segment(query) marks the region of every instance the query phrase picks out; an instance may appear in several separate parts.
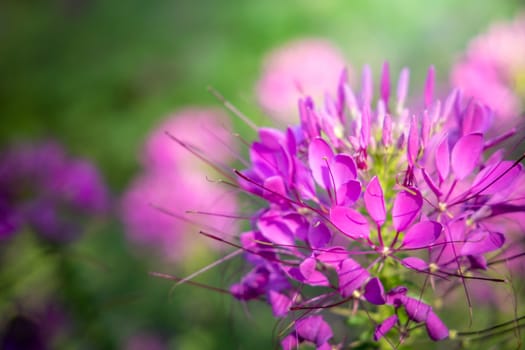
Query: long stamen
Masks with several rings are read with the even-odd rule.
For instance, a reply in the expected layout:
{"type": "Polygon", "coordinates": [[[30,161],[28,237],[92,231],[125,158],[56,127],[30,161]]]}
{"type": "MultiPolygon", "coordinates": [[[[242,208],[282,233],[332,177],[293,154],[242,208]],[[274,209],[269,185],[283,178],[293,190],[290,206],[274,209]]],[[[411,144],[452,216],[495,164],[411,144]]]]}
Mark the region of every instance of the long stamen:
{"type": "Polygon", "coordinates": [[[485,186],[480,190],[464,199],[459,200],[449,205],[449,206],[453,206],[463,202],[466,202],[476,197],[492,186],[492,185],[498,181],[510,171],[521,163],[521,161],[525,159],[525,154],[523,154],[520,158],[515,161],[514,163],[495,179],[485,186]]]}
{"type": "Polygon", "coordinates": [[[198,152],[190,145],[174,136],[170,132],[166,131],[166,135],[176,142],[195,156],[200,159],[205,163],[212,167],[216,171],[232,181],[233,182],[235,182],[235,179],[228,173],[221,168],[216,164],[209,160],[198,152]]]}
{"type": "MultiPolygon", "coordinates": [[[[229,295],[231,295],[231,291],[220,288],[192,281],[187,281],[184,283],[194,286],[206,289],[229,295]]],[[[149,275],[156,277],[165,279],[179,282],[182,279],[175,276],[164,273],[156,272],[149,272],[149,275]]]]}
{"type": "Polygon", "coordinates": [[[200,269],[186,277],[181,279],[174,285],[173,284],[172,290],[176,287],[185,283],[189,281],[203,273],[221,264],[226,261],[227,261],[243,252],[243,251],[244,250],[241,249],[234,251],[227,255],[204,267],[200,269]]]}
{"type": "Polygon", "coordinates": [[[252,122],[249,118],[237,109],[234,105],[224,98],[224,96],[220,94],[217,90],[210,86],[208,86],[208,91],[224,105],[226,109],[230,111],[236,116],[242,120],[245,124],[255,131],[259,130],[258,129],[257,125],[252,122]]]}

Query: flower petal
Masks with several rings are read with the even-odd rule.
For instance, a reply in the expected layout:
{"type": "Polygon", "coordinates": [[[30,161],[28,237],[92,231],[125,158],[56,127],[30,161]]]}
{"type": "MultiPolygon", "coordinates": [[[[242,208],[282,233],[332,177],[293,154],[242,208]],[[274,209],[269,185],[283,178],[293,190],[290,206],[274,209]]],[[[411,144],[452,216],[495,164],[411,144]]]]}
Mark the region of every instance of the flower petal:
{"type": "Polygon", "coordinates": [[[462,121],[462,131],[463,135],[474,133],[485,133],[490,127],[492,123],[492,114],[489,109],[483,106],[477,102],[468,105],[464,113],[464,117],[462,121]]]}
{"type": "Polygon", "coordinates": [[[456,143],[452,151],[451,158],[451,164],[455,175],[458,180],[462,180],[472,173],[472,172],[478,163],[483,149],[483,134],[475,133],[461,137],[456,143]]]}
{"type": "Polygon", "coordinates": [[[349,205],[353,203],[359,199],[361,192],[361,185],[359,181],[351,180],[343,184],[337,188],[336,195],[337,202],[334,204],[339,205],[349,205]]]}
{"type": "Polygon", "coordinates": [[[297,336],[295,334],[291,334],[287,336],[281,341],[281,346],[283,350],[296,350],[298,346],[297,336]]]}
{"type": "Polygon", "coordinates": [[[274,243],[284,245],[294,245],[294,238],[292,233],[288,227],[283,222],[276,219],[271,218],[267,218],[261,217],[257,222],[257,226],[262,235],[269,240],[274,243]]]}
{"type": "Polygon", "coordinates": [[[389,66],[388,62],[384,62],[382,70],[381,78],[380,93],[381,98],[387,105],[390,95],[390,79],[389,66]]]}
{"type": "Polygon", "coordinates": [[[399,232],[403,231],[409,226],[419,213],[422,206],[423,202],[422,196],[418,190],[412,188],[410,191],[402,191],[398,193],[394,202],[393,206],[392,213],[394,228],[399,232]]]}
{"type": "Polygon", "coordinates": [[[435,341],[443,340],[449,336],[449,331],[447,327],[432,310],[428,315],[426,325],[427,332],[431,339],[435,341]]]}
{"type": "Polygon", "coordinates": [[[418,223],[414,225],[406,232],[402,242],[402,247],[410,249],[416,249],[428,247],[438,238],[442,230],[442,225],[436,222],[432,221],[424,221],[418,223]]]}
{"type": "Polygon", "coordinates": [[[426,271],[428,268],[428,263],[423,260],[419,258],[415,257],[408,257],[404,259],[400,262],[406,267],[417,271],[426,271]]]}
{"type": "Polygon", "coordinates": [[[496,232],[492,232],[479,230],[470,234],[463,246],[461,250],[461,255],[477,255],[482,254],[493,251],[500,248],[505,243],[505,238],[503,234],[496,232]]]}
{"type": "Polygon", "coordinates": [[[322,316],[311,316],[297,320],[295,328],[298,335],[305,340],[313,343],[320,346],[328,341],[334,335],[329,325],[323,320],[322,316]]]}
{"type": "Polygon", "coordinates": [[[407,148],[407,159],[410,166],[414,165],[417,159],[419,152],[420,147],[419,144],[419,131],[417,122],[415,114],[411,119],[408,137],[407,148]]]}
{"type": "Polygon", "coordinates": [[[357,168],[355,162],[352,157],[346,154],[337,154],[335,156],[330,164],[330,170],[334,179],[335,186],[338,187],[342,184],[346,183],[351,180],[355,180],[357,176],[357,168]]]}
{"type": "Polygon", "coordinates": [[[332,183],[328,167],[329,162],[331,161],[334,156],[331,148],[326,141],[320,138],[316,138],[310,143],[308,153],[308,158],[309,166],[312,172],[312,175],[315,181],[321,186],[328,190],[328,189],[332,187],[331,184],[332,183]]]}
{"type": "Polygon", "coordinates": [[[285,317],[287,314],[292,304],[292,300],[287,296],[283,294],[277,292],[273,290],[269,290],[269,300],[272,307],[273,315],[276,317],[285,317]]]}
{"type": "Polygon", "coordinates": [[[384,290],[383,286],[378,278],[374,277],[366,284],[364,296],[367,301],[375,305],[382,305],[386,302],[384,290]]]}
{"type": "Polygon", "coordinates": [[[374,335],[373,337],[374,341],[378,341],[388,333],[398,321],[398,316],[394,314],[386,319],[380,324],[375,328],[374,335]]]}
{"type": "Polygon", "coordinates": [[[311,247],[315,249],[322,248],[329,242],[332,236],[331,232],[325,224],[321,222],[317,222],[316,224],[310,226],[308,233],[308,241],[311,247]]]}
{"type": "Polygon", "coordinates": [[[521,164],[515,165],[510,161],[502,161],[492,166],[488,166],[480,171],[474,180],[471,190],[472,193],[487,195],[492,195],[500,192],[510,187],[521,173],[523,168],[521,164]]]}
{"type": "Polygon", "coordinates": [[[435,157],[435,163],[439,176],[442,181],[448,177],[450,170],[450,153],[449,149],[448,138],[445,137],[439,144],[437,147],[435,157]]]}
{"type": "Polygon", "coordinates": [[[355,210],[351,208],[339,206],[336,206],[330,209],[330,220],[334,226],[339,229],[342,233],[351,238],[354,239],[366,238],[369,237],[369,226],[367,221],[365,217],[355,210]]]}
{"type": "Polygon", "coordinates": [[[351,296],[354,291],[362,286],[370,276],[367,270],[361,267],[361,265],[352,259],[348,258],[343,261],[338,272],[339,282],[339,290],[341,294],[344,298],[351,296]]]}
{"type": "Polygon", "coordinates": [[[380,226],[385,222],[386,216],[386,211],[385,207],[383,191],[380,183],[377,177],[374,176],[368,185],[364,194],[364,200],[366,208],[369,214],[376,223],[380,226]]]}
{"type": "Polygon", "coordinates": [[[270,176],[264,180],[263,198],[269,201],[279,203],[285,201],[286,193],[286,187],[282,177],[278,175],[270,176]]]}
{"type": "Polygon", "coordinates": [[[328,280],[325,275],[320,272],[316,270],[317,262],[314,258],[307,258],[299,265],[299,269],[301,273],[304,278],[303,282],[309,285],[314,286],[328,286],[329,284],[328,280]]]}
{"type": "Polygon", "coordinates": [[[403,304],[408,315],[411,319],[417,322],[426,322],[428,317],[429,313],[431,313],[432,309],[429,305],[417,299],[409,297],[404,297],[403,304]]]}

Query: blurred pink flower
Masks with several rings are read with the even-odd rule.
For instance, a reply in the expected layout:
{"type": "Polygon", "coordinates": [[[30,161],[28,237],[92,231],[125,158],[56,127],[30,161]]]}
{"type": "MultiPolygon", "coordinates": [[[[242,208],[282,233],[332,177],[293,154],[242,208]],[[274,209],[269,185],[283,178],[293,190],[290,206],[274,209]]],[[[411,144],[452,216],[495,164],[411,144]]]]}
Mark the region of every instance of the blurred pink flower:
{"type": "Polygon", "coordinates": [[[335,91],[341,72],[345,66],[345,59],[340,50],[328,41],[316,38],[308,38],[293,41],[275,49],[266,56],[263,64],[262,75],[257,85],[257,93],[259,102],[263,109],[272,117],[284,123],[298,123],[297,101],[301,96],[308,95],[314,98],[321,98],[325,92],[329,92],[335,97],[335,91]]]}
{"type": "Polygon", "coordinates": [[[137,243],[155,247],[162,251],[164,256],[172,260],[179,260],[191,255],[200,246],[221,246],[212,244],[211,239],[202,237],[197,233],[199,228],[211,227],[211,233],[217,234],[221,232],[231,230],[234,226],[232,220],[214,215],[193,215],[186,212],[197,209],[214,213],[236,213],[235,195],[230,188],[220,186],[205,176],[208,171],[204,163],[169,137],[168,133],[195,147],[213,151],[213,161],[224,164],[231,161],[232,156],[226,150],[235,148],[232,136],[227,133],[227,118],[221,113],[211,109],[196,108],[183,110],[171,116],[152,132],[146,142],[143,155],[144,171],[133,180],[122,200],[122,216],[126,231],[131,240],[137,243]],[[162,212],[162,208],[180,217],[175,218],[162,212]],[[193,222],[185,221],[182,216],[193,222]]]}
{"type": "Polygon", "coordinates": [[[164,340],[160,337],[156,335],[148,333],[143,332],[135,334],[127,339],[124,348],[126,350],[163,350],[168,349],[168,347],[164,340]]]}
{"type": "Polygon", "coordinates": [[[198,168],[202,169],[203,162],[186,150],[176,144],[167,134],[168,133],[182,140],[207,151],[212,150],[214,152],[205,152],[207,157],[215,163],[223,163],[231,160],[234,151],[229,119],[221,110],[206,108],[190,107],[179,111],[166,119],[151,133],[146,141],[142,155],[143,165],[148,169],[164,169],[178,166],[180,171],[189,167],[192,171],[198,168]]]}
{"type": "Polygon", "coordinates": [[[519,122],[518,116],[522,111],[525,98],[525,14],[510,22],[502,22],[494,24],[487,32],[472,40],[466,52],[453,69],[451,77],[453,83],[464,91],[467,96],[471,96],[489,105],[496,113],[499,123],[495,123],[497,128],[502,121],[507,126],[512,126],[519,122]]]}

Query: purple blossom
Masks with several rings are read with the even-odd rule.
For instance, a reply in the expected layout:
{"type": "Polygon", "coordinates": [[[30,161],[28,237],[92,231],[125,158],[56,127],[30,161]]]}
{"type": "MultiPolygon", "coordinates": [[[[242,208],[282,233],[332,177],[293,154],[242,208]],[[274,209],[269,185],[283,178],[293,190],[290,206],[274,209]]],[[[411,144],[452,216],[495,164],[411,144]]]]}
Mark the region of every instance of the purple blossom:
{"type": "Polygon", "coordinates": [[[70,158],[58,144],[50,142],[22,144],[11,147],[0,154],[0,236],[14,233],[26,225],[36,232],[43,238],[53,242],[62,242],[71,241],[82,232],[82,224],[88,217],[104,214],[109,210],[109,201],[108,192],[96,168],[86,160],[70,158]]]}
{"type": "Polygon", "coordinates": [[[317,350],[331,349],[328,342],[333,337],[333,333],[328,323],[325,322],[321,316],[308,316],[310,317],[303,318],[296,321],[294,327],[294,332],[284,338],[281,344],[284,350],[291,350],[296,349],[298,343],[307,342],[315,345],[317,350]]]}
{"type": "Polygon", "coordinates": [[[374,341],[410,342],[410,327],[426,327],[428,338],[436,342],[449,336],[449,327],[441,318],[441,310],[436,307],[449,290],[463,290],[466,304],[470,306],[470,295],[465,281],[469,279],[500,283],[505,282],[486,275],[489,259],[496,254],[504,254],[513,217],[524,215],[525,174],[520,163],[504,159],[501,151],[493,151],[516,131],[490,134],[494,115],[489,108],[475,101],[466,102],[455,89],[443,103],[434,99],[435,71],[430,67],[423,93],[423,110],[409,110],[405,104],[408,87],[408,69],[401,72],[396,92],[391,91],[390,68],[386,63],[382,71],[377,104],[374,100],[372,75],[369,66],[363,70],[362,90],[355,93],[345,79],[339,79],[335,95],[326,94],[324,103],[317,103],[309,96],[299,98],[299,124],[284,131],[268,128],[258,129],[258,139],[250,145],[246,170],[233,170],[240,190],[262,201],[263,205],[249,218],[250,230],[239,237],[240,246],[233,239],[228,243],[243,250],[251,269],[229,291],[239,300],[265,300],[277,318],[292,318],[293,329],[280,341],[283,349],[293,349],[303,342],[315,345],[317,349],[329,348],[334,336],[331,328],[321,315],[338,306],[348,306],[351,318],[359,314],[370,320],[374,341]],[[405,313],[403,323],[399,312],[405,313]]]}

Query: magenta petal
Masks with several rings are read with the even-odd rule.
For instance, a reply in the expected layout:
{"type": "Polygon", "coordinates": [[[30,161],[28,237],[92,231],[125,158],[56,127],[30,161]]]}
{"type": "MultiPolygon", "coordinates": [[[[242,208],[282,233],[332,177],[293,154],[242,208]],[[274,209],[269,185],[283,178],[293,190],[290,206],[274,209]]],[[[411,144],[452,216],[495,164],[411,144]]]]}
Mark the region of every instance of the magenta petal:
{"type": "Polygon", "coordinates": [[[411,119],[410,127],[408,136],[407,149],[407,156],[409,165],[412,166],[414,165],[417,159],[419,151],[419,130],[415,114],[411,119]]]}
{"type": "Polygon", "coordinates": [[[361,192],[361,185],[359,181],[351,180],[343,184],[337,188],[336,195],[336,200],[337,198],[336,205],[349,205],[353,203],[359,199],[361,192]]]}
{"type": "Polygon", "coordinates": [[[382,142],[383,146],[388,147],[392,144],[392,120],[390,116],[386,115],[383,122],[382,138],[382,142]]]}
{"type": "Polygon", "coordinates": [[[461,250],[461,255],[477,255],[482,254],[493,251],[502,247],[505,241],[505,238],[503,234],[496,232],[492,232],[479,230],[474,232],[470,234],[463,246],[461,250]]]}
{"type": "Polygon", "coordinates": [[[415,257],[408,257],[404,259],[403,258],[402,263],[403,265],[408,268],[419,271],[426,271],[428,267],[428,263],[423,260],[419,258],[415,257]]]}
{"type": "Polygon", "coordinates": [[[481,154],[483,150],[483,135],[476,133],[467,135],[460,138],[455,145],[452,151],[451,158],[451,162],[452,168],[457,179],[461,180],[470,175],[477,165],[480,159],[481,154]]]}
{"type": "Polygon", "coordinates": [[[334,156],[331,148],[326,141],[320,138],[316,138],[311,142],[309,146],[308,157],[309,166],[312,172],[313,177],[316,182],[321,186],[327,189],[331,187],[331,179],[328,167],[329,163],[334,156]]]}
{"type": "Polygon", "coordinates": [[[355,210],[351,208],[339,206],[336,206],[330,209],[330,220],[334,226],[339,229],[342,233],[351,238],[354,239],[366,238],[369,237],[369,226],[367,221],[365,217],[355,210]]]}
{"type": "Polygon", "coordinates": [[[384,62],[381,77],[381,82],[380,91],[381,99],[387,104],[389,99],[390,93],[390,79],[389,66],[388,62],[384,62]]]}
{"type": "Polygon", "coordinates": [[[438,199],[442,194],[442,193],[439,188],[428,174],[424,168],[420,170],[426,183],[436,196],[438,199]]]}
{"type": "Polygon", "coordinates": [[[427,78],[425,83],[424,98],[425,102],[425,106],[428,107],[432,103],[434,88],[435,75],[435,71],[434,66],[431,66],[428,71],[427,78]]]}
{"type": "Polygon", "coordinates": [[[262,218],[257,221],[258,228],[262,235],[270,241],[277,244],[288,245],[294,245],[294,240],[293,235],[286,225],[282,222],[276,220],[270,219],[264,219],[262,218]]]}
{"type": "Polygon", "coordinates": [[[269,290],[269,300],[272,307],[273,315],[276,317],[285,317],[289,310],[292,303],[291,299],[285,295],[272,290],[269,290]]]}
{"type": "Polygon", "coordinates": [[[462,132],[464,136],[471,133],[485,133],[490,127],[492,123],[492,112],[486,107],[477,102],[475,103],[470,103],[467,108],[462,123],[462,132]]]}
{"type": "Polygon", "coordinates": [[[371,113],[370,108],[368,104],[364,104],[362,109],[361,116],[361,124],[360,139],[360,143],[361,147],[366,149],[368,145],[370,138],[370,131],[371,113]]]}
{"type": "Polygon", "coordinates": [[[334,335],[329,325],[323,320],[322,316],[311,316],[297,320],[295,328],[297,333],[299,337],[305,340],[313,343],[320,346],[328,341],[334,335]]]}
{"type": "Polygon", "coordinates": [[[491,166],[489,166],[480,171],[474,180],[472,185],[471,192],[477,194],[492,195],[509,188],[513,184],[517,177],[521,174],[522,170],[521,164],[515,165],[510,161],[503,161],[491,166]]]}
{"type": "Polygon", "coordinates": [[[374,335],[373,337],[374,341],[378,341],[388,333],[398,321],[398,316],[394,314],[386,319],[380,324],[375,328],[374,335]]]}
{"type": "Polygon", "coordinates": [[[401,70],[400,75],[398,80],[397,91],[397,98],[398,108],[402,107],[405,101],[407,95],[409,83],[409,78],[410,74],[409,69],[405,67],[401,70]]]}
{"type": "Polygon", "coordinates": [[[406,232],[402,242],[402,247],[408,249],[416,249],[428,247],[438,238],[442,230],[442,225],[436,222],[432,221],[424,221],[418,223],[414,225],[406,232]]]}
{"type": "Polygon", "coordinates": [[[402,191],[398,193],[394,202],[392,213],[394,228],[399,232],[403,231],[409,226],[419,213],[422,206],[423,202],[422,196],[418,190],[412,188],[410,191],[402,191]]]}
{"type": "Polygon", "coordinates": [[[365,105],[370,105],[371,102],[373,97],[373,84],[372,73],[371,69],[369,65],[365,65],[363,68],[362,77],[362,89],[361,87],[362,95],[362,104],[365,105]]]}
{"type": "Polygon", "coordinates": [[[335,156],[330,164],[330,170],[334,179],[335,186],[338,187],[342,184],[347,182],[351,180],[355,180],[357,176],[357,168],[355,162],[352,157],[345,154],[337,154],[335,156]]]}
{"type": "Polygon", "coordinates": [[[311,247],[316,249],[323,248],[329,242],[332,236],[331,232],[325,224],[321,222],[317,222],[315,225],[311,225],[308,231],[308,241],[311,247]]]}
{"type": "Polygon", "coordinates": [[[409,297],[404,297],[403,304],[408,315],[412,320],[419,322],[426,322],[428,317],[429,313],[431,313],[432,309],[429,305],[417,299],[409,297]]]}
{"type": "Polygon", "coordinates": [[[316,259],[322,263],[335,269],[338,269],[342,261],[348,258],[348,252],[345,248],[341,247],[332,247],[332,248],[324,250],[316,256],[316,259]]]}
{"type": "Polygon", "coordinates": [[[295,334],[291,334],[287,336],[281,341],[281,346],[283,350],[296,350],[298,347],[298,342],[297,337],[295,334]]]}
{"type": "Polygon", "coordinates": [[[436,151],[435,158],[436,167],[440,178],[442,181],[448,177],[450,170],[450,154],[448,142],[448,138],[444,138],[439,144],[436,151]]]}
{"type": "Polygon", "coordinates": [[[294,186],[299,191],[302,198],[308,200],[313,198],[316,196],[315,191],[315,184],[313,179],[307,167],[303,163],[296,159],[294,164],[296,171],[296,176],[294,186]]]}
{"type": "Polygon", "coordinates": [[[398,286],[393,288],[386,294],[386,298],[387,304],[392,305],[396,307],[400,307],[403,303],[408,290],[406,287],[402,286],[398,286]]]}
{"type": "Polygon", "coordinates": [[[307,258],[299,265],[299,269],[303,277],[305,278],[303,282],[309,285],[314,286],[328,286],[329,284],[328,280],[325,275],[320,272],[316,270],[317,261],[313,258],[307,258]]]}
{"type": "Polygon", "coordinates": [[[366,208],[369,214],[376,223],[380,226],[385,222],[386,216],[386,212],[383,193],[382,188],[378,179],[375,175],[368,185],[364,194],[364,200],[366,208]]]}
{"type": "Polygon", "coordinates": [[[366,284],[364,296],[367,301],[371,303],[376,305],[380,305],[385,304],[386,300],[385,301],[385,296],[384,289],[382,285],[380,280],[376,277],[374,277],[366,284]]]}
{"type": "Polygon", "coordinates": [[[316,347],[316,350],[331,350],[334,348],[327,342],[322,344],[316,347]]]}
{"type": "Polygon", "coordinates": [[[449,331],[446,326],[432,310],[428,315],[426,323],[426,328],[429,336],[432,340],[437,341],[445,339],[449,336],[449,331]]]}
{"type": "Polygon", "coordinates": [[[350,258],[343,261],[338,272],[339,282],[339,290],[341,294],[344,298],[351,296],[354,291],[362,286],[366,282],[370,275],[367,270],[363,269],[357,262],[350,258]]]}
{"type": "Polygon", "coordinates": [[[428,111],[425,110],[423,114],[423,115],[421,123],[421,143],[422,147],[426,147],[430,136],[432,126],[432,122],[431,117],[428,112],[428,111]]]}
{"type": "Polygon", "coordinates": [[[286,197],[286,188],[282,177],[277,175],[268,177],[264,181],[264,185],[263,196],[266,200],[277,202],[285,200],[283,197],[286,197]]]}

